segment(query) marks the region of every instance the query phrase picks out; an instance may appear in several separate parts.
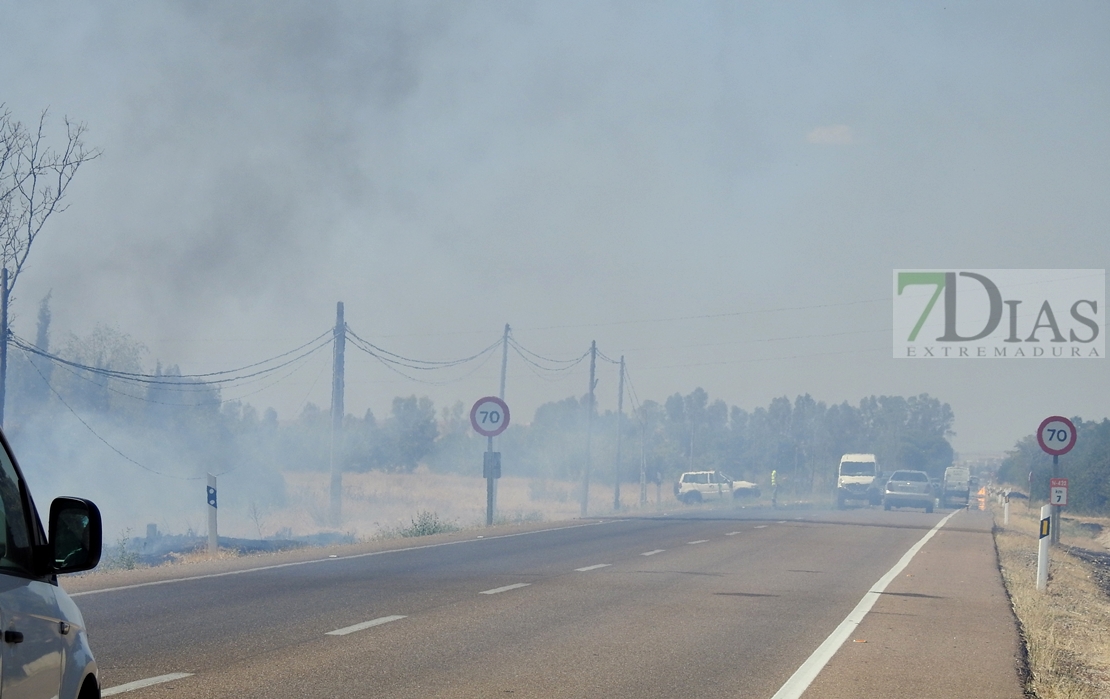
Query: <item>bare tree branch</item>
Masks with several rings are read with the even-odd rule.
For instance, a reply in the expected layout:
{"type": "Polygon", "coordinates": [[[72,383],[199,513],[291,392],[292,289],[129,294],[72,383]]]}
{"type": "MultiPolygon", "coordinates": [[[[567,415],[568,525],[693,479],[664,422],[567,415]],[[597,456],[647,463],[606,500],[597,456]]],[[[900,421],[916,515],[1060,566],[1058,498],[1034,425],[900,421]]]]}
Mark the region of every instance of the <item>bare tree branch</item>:
{"type": "Polygon", "coordinates": [[[13,289],[36,239],[52,215],[67,209],[63,201],[68,188],[81,165],[100,156],[100,150],[86,148],[83,138],[87,129],[86,125],[65,119],[66,139],[64,147],[59,150],[48,146],[46,129],[49,111],[41,112],[37,127],[33,131],[17,120],[0,103],[0,264],[9,270],[9,292],[13,289]]]}

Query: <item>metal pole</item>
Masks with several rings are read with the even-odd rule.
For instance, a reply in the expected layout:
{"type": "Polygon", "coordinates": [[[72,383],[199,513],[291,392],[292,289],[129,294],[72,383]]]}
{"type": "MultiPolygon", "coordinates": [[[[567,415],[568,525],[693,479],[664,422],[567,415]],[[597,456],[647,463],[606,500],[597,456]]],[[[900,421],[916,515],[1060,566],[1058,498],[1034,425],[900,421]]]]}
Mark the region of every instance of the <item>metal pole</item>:
{"type": "Polygon", "coordinates": [[[624,357],[622,354],[620,361],[620,372],[619,377],[618,400],[617,435],[616,446],[615,482],[614,487],[614,503],[613,507],[614,511],[620,511],[620,486],[622,474],[621,465],[622,428],[623,408],[624,370],[625,368],[624,357]]]}
{"type": "Polygon", "coordinates": [[[345,339],[344,302],[337,302],[336,323],[333,335],[333,372],[330,447],[329,453],[331,470],[330,489],[330,518],[333,526],[339,526],[341,522],[342,478],[342,460],[339,451],[344,411],[344,361],[345,339]]]}
{"type": "Polygon", "coordinates": [[[1009,497],[1010,496],[1006,495],[1004,500],[1003,511],[1004,526],[1008,526],[1009,524],[1010,508],[1009,497]]]}
{"type": "MultiPolygon", "coordinates": [[[[1058,506],[1052,506],[1051,509],[1051,544],[1059,544],[1060,528],[1060,513],[1062,508],[1058,506]]],[[[1053,455],[1053,461],[1052,478],[1059,478],[1059,455],[1053,455]]],[[[1051,486],[1048,491],[1048,496],[1051,502],[1051,486]]]]}
{"type": "MultiPolygon", "coordinates": [[[[486,526],[492,526],[494,514],[494,497],[495,481],[494,474],[487,464],[487,497],[486,520],[486,526]]],[[[487,438],[487,453],[493,454],[493,436],[487,438]]],[[[490,462],[490,458],[488,456],[485,461],[490,462]]]]}
{"type": "Polygon", "coordinates": [[[1037,571],[1037,579],[1036,584],[1038,591],[1045,591],[1047,585],[1049,564],[1049,551],[1051,524],[1051,514],[1052,506],[1047,504],[1041,507],[1040,518],[1041,516],[1038,548],[1037,571]]]}
{"type": "Polygon", "coordinates": [[[208,529],[208,552],[210,556],[215,556],[218,552],[217,509],[217,479],[215,475],[208,473],[207,478],[208,529]]]}
{"type": "Polygon", "coordinates": [[[591,357],[590,364],[589,391],[587,403],[587,432],[586,455],[583,474],[580,515],[586,518],[588,510],[589,489],[591,462],[591,450],[592,427],[594,408],[594,390],[596,386],[595,374],[596,364],[596,341],[592,341],[590,353],[591,357]]]}

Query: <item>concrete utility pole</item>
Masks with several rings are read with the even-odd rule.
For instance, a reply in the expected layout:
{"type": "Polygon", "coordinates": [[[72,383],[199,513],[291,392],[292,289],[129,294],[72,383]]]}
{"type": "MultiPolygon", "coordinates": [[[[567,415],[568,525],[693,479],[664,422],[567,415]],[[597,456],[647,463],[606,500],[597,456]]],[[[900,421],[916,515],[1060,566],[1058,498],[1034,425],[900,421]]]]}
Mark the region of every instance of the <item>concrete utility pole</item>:
{"type": "Polygon", "coordinates": [[[618,407],[617,430],[615,475],[614,494],[614,511],[620,511],[620,486],[622,474],[621,462],[622,429],[623,407],[624,375],[625,366],[623,354],[620,360],[619,386],[618,391],[618,407]]]}
{"type": "Polygon", "coordinates": [[[647,502],[646,456],[645,443],[645,426],[642,413],[640,413],[640,503],[641,507],[646,506],[647,502]]]}
{"type": "Polygon", "coordinates": [[[596,385],[595,373],[596,367],[596,341],[592,341],[590,353],[590,365],[589,388],[587,411],[587,434],[586,455],[583,473],[582,491],[580,513],[583,518],[587,516],[588,507],[591,461],[591,449],[592,427],[595,401],[594,400],[594,392],[596,385]]]}
{"type": "MultiPolygon", "coordinates": [[[[510,326],[507,322],[504,327],[503,340],[503,347],[500,382],[499,398],[504,401],[506,389],[508,350],[508,345],[510,330],[510,326]]],[[[499,479],[494,479],[492,483],[491,500],[490,498],[489,508],[492,518],[492,512],[496,511],[499,483],[499,479]]],[[[492,437],[490,450],[492,451],[492,437]]]]}
{"type": "Polygon", "coordinates": [[[342,459],[339,453],[342,425],[344,414],[344,365],[345,333],[344,306],[343,302],[337,302],[336,323],[333,336],[333,374],[331,415],[330,458],[331,475],[330,486],[330,518],[333,526],[339,526],[341,522],[342,476],[342,459]]]}

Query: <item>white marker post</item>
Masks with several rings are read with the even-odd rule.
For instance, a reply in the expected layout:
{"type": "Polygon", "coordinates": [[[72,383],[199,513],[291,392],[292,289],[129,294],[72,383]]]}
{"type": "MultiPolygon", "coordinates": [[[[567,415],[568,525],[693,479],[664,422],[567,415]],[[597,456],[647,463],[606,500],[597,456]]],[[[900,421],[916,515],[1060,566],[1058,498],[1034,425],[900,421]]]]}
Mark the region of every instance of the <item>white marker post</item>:
{"type": "Polygon", "coordinates": [[[1037,576],[1037,589],[1042,592],[1046,590],[1048,577],[1051,519],[1052,506],[1047,504],[1041,507],[1040,516],[1040,525],[1038,549],[1037,576]]]}
{"type": "Polygon", "coordinates": [[[208,473],[207,480],[208,528],[208,552],[210,556],[215,556],[218,551],[217,512],[217,483],[216,476],[208,473]]]}

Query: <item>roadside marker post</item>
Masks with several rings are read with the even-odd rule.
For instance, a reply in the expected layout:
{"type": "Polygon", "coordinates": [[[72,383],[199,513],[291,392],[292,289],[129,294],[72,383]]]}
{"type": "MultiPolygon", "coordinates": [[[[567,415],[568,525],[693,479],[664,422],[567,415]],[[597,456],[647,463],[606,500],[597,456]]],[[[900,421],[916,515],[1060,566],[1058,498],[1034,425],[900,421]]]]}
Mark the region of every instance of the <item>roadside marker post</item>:
{"type": "Polygon", "coordinates": [[[207,478],[208,529],[208,552],[210,556],[215,556],[218,551],[217,512],[217,481],[216,476],[208,473],[207,478]]]}
{"type": "Polygon", "coordinates": [[[1046,590],[1048,577],[1050,536],[1051,530],[1051,506],[1047,504],[1041,507],[1040,518],[1040,526],[1038,546],[1037,574],[1036,589],[1042,592],[1046,590]]]}
{"type": "Polygon", "coordinates": [[[1060,416],[1050,416],[1041,422],[1037,432],[1037,439],[1042,450],[1053,456],[1053,467],[1050,481],[1049,500],[1050,504],[1056,505],[1052,512],[1052,526],[1051,543],[1058,544],[1060,532],[1060,512],[1062,507],[1066,505],[1067,485],[1066,479],[1059,478],[1059,457],[1069,452],[1074,448],[1077,436],[1075,426],[1068,418],[1060,416]],[[1063,481],[1063,501],[1058,504],[1054,498],[1053,487],[1057,481],[1063,481]]]}
{"type": "Polygon", "coordinates": [[[471,424],[475,431],[487,438],[487,450],[484,454],[483,465],[483,475],[487,481],[487,491],[486,526],[492,526],[493,520],[495,489],[495,479],[501,478],[501,467],[500,452],[493,451],[493,438],[506,430],[511,417],[507,405],[500,397],[488,396],[478,400],[473,406],[470,413],[471,424]]]}

